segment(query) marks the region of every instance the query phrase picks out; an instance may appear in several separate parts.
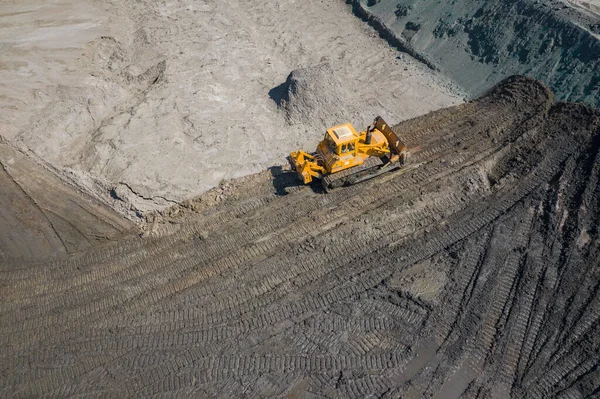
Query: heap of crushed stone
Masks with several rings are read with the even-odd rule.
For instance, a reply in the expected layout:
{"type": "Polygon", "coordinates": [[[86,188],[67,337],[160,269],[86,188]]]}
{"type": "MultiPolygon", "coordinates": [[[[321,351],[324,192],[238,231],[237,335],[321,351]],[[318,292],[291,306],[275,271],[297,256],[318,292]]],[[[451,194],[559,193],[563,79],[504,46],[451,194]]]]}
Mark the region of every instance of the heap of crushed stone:
{"type": "MultiPolygon", "coordinates": [[[[297,69],[291,72],[284,83],[279,89],[280,97],[275,99],[280,109],[284,114],[286,121],[289,125],[303,124],[315,128],[325,128],[349,121],[362,121],[366,114],[374,113],[359,106],[351,93],[335,73],[328,63],[324,63],[315,66],[297,69]]],[[[367,118],[372,118],[373,114],[367,118]]]]}

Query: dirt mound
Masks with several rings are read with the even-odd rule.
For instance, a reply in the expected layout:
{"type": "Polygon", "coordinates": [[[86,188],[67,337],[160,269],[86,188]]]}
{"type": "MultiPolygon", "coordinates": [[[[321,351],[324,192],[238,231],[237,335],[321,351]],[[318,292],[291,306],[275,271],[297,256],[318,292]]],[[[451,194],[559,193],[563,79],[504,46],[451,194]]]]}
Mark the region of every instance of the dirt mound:
{"type": "Polygon", "coordinates": [[[287,195],[277,196],[276,183],[263,174],[223,190],[224,198],[208,207],[201,201],[162,215],[166,228],[154,238],[124,241],[74,258],[48,264],[1,268],[0,338],[6,353],[1,362],[0,386],[3,396],[172,396],[241,397],[245,396],[414,397],[595,397],[600,391],[600,292],[598,264],[600,245],[600,113],[580,104],[552,103],[552,93],[539,82],[514,76],[477,100],[395,125],[412,153],[411,163],[399,172],[324,194],[300,185],[287,195]]]}
{"type": "MultiPolygon", "coordinates": [[[[359,108],[355,105],[356,101],[348,85],[341,81],[329,64],[325,63],[312,67],[298,69],[291,72],[284,83],[274,90],[281,93],[280,97],[274,97],[288,124],[309,126],[321,130],[347,121],[362,120],[359,108]]],[[[373,115],[371,110],[363,110],[362,114],[373,115]]]]}

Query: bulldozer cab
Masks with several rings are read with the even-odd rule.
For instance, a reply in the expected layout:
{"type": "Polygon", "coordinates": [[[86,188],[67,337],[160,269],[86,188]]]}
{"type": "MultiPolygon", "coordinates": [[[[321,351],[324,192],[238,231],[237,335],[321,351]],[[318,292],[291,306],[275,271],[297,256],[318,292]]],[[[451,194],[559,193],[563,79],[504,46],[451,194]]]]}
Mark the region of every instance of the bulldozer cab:
{"type": "Polygon", "coordinates": [[[327,144],[327,147],[330,152],[340,157],[355,156],[356,154],[359,136],[351,124],[346,124],[327,129],[324,140],[327,144]]]}

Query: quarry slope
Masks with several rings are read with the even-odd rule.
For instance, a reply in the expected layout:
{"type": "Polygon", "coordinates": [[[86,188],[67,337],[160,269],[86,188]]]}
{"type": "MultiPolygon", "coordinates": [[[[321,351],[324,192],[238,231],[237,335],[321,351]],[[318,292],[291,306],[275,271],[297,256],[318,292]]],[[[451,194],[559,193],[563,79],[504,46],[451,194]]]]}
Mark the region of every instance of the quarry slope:
{"type": "Polygon", "coordinates": [[[460,397],[596,397],[600,392],[600,280],[599,275],[600,113],[578,104],[553,103],[553,94],[537,81],[513,76],[479,99],[404,122],[394,127],[413,153],[410,164],[400,172],[324,194],[315,187],[300,186],[292,173],[278,167],[249,177],[147,219],[147,238],[135,235],[67,259],[0,269],[0,335],[2,342],[0,389],[2,397],[58,396],[135,397],[173,396],[222,397],[460,397]]]}
{"type": "Polygon", "coordinates": [[[114,240],[135,230],[134,224],[124,218],[109,207],[85,195],[60,179],[49,166],[39,162],[5,142],[0,141],[0,261],[7,265],[14,264],[17,268],[23,261],[47,261],[51,258],[84,251],[94,246],[114,240]]]}
{"type": "Polygon", "coordinates": [[[598,2],[549,0],[539,1],[535,0],[515,1],[503,0],[453,1],[441,6],[437,0],[353,0],[355,12],[373,25],[393,44],[411,53],[444,73],[471,94],[477,96],[507,76],[517,74],[531,76],[544,82],[552,88],[559,100],[582,101],[600,108],[600,8],[598,2]]]}

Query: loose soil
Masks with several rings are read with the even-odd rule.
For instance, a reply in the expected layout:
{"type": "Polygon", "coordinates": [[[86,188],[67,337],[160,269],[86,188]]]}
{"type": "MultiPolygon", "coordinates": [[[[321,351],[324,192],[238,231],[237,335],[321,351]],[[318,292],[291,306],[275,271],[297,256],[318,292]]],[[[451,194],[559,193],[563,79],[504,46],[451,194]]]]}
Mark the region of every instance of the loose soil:
{"type": "Polygon", "coordinates": [[[110,208],[95,200],[84,195],[73,187],[58,178],[50,166],[44,167],[42,161],[36,162],[29,156],[15,149],[7,143],[0,141],[0,262],[17,267],[24,261],[47,261],[51,258],[85,251],[96,245],[117,239],[124,234],[136,229],[133,223],[125,219],[110,208]]]}
{"type": "Polygon", "coordinates": [[[599,354],[600,350],[600,238],[600,113],[580,104],[554,103],[551,91],[535,80],[512,76],[479,99],[400,123],[394,127],[413,153],[409,164],[401,171],[325,194],[315,187],[299,185],[293,173],[281,167],[223,184],[195,200],[147,215],[143,231],[59,261],[0,266],[0,335],[2,342],[0,389],[2,397],[69,396],[130,397],[171,396],[221,397],[523,397],[596,397],[600,392],[599,354]]]}

